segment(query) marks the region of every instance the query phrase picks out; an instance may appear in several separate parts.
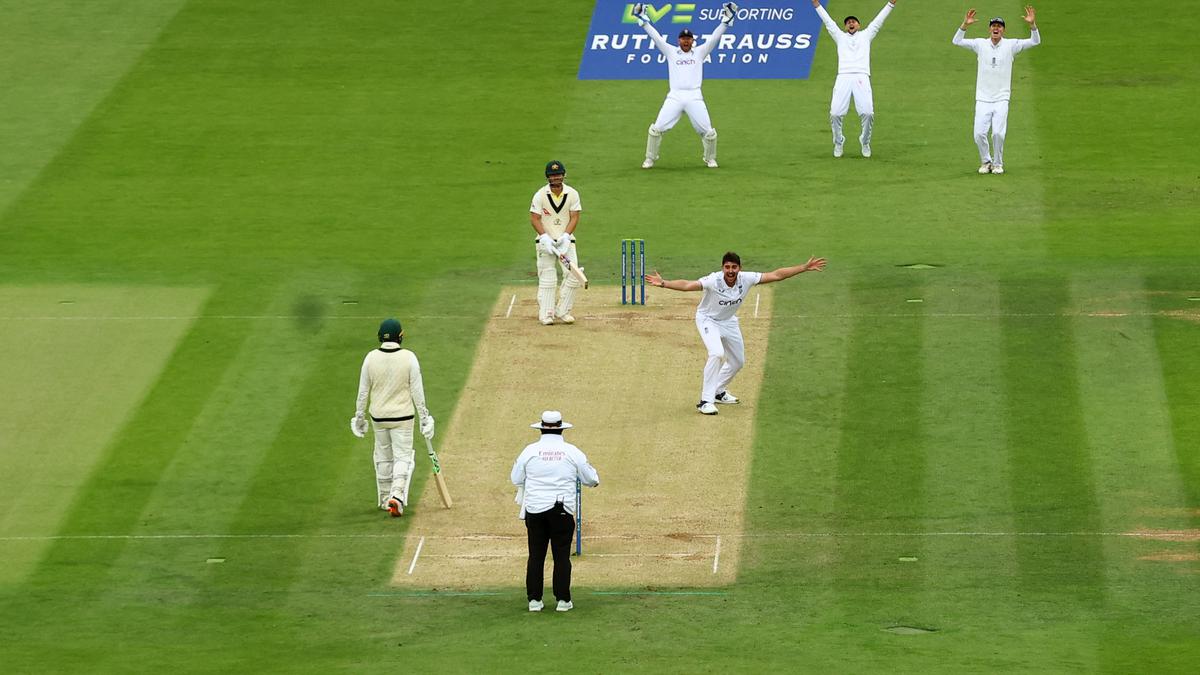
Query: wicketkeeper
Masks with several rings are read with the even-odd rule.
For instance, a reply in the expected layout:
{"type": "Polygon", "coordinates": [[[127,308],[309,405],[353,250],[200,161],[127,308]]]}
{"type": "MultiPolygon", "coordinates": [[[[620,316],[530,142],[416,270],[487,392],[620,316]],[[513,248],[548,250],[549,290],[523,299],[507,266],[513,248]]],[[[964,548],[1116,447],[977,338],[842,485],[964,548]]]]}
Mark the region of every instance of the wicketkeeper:
{"type": "Polygon", "coordinates": [[[355,416],[350,421],[352,431],[359,439],[366,435],[368,425],[366,420],[368,401],[371,424],[374,430],[374,459],[379,509],[388,510],[392,517],[401,517],[408,500],[409,488],[414,467],[413,429],[415,416],[419,415],[420,432],[429,440],[434,436],[434,419],[427,410],[419,362],[414,352],[401,348],[403,333],[400,321],[390,317],[381,323],[378,333],[379,347],[366,355],[361,369],[355,416]]]}
{"type": "Polygon", "coordinates": [[[566,270],[562,258],[566,257],[571,265],[579,265],[574,233],[579,221],[582,208],[578,192],[564,182],[566,170],[562,162],[553,160],[546,164],[545,173],[547,184],[534,193],[530,208],[530,222],[536,233],[535,250],[538,279],[539,321],[545,325],[553,325],[555,318],[567,324],[573,324],[575,319],[571,314],[577,289],[582,286],[581,282],[566,270]],[[556,290],[558,283],[557,270],[564,266],[562,285],[556,290]]]}
{"type": "Polygon", "coordinates": [[[656,29],[646,12],[644,3],[636,3],[632,9],[634,17],[666,59],[669,77],[669,93],[648,133],[645,159],[641,168],[650,169],[658,158],[663,134],[673,128],[683,114],[687,115],[695,131],[701,138],[704,163],[710,168],[717,168],[716,153],[717,132],[713,126],[701,91],[704,61],[719,44],[720,38],[735,21],[738,6],[732,2],[725,2],[721,10],[721,19],[710,38],[700,45],[694,45],[695,35],[687,28],[678,33],[678,47],[670,45],[656,29]]]}

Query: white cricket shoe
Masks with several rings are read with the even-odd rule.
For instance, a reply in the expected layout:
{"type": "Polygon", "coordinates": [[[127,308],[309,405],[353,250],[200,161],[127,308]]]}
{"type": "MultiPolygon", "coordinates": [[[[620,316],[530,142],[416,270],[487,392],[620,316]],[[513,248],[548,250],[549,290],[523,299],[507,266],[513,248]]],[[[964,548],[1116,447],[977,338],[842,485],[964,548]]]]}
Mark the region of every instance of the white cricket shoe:
{"type": "Polygon", "coordinates": [[[567,314],[558,317],[559,320],[566,324],[571,324],[575,323],[575,319],[571,314],[567,314]]]}
{"type": "Polygon", "coordinates": [[[714,399],[717,404],[739,404],[741,400],[725,391],[717,394],[714,399]]]}
{"type": "Polygon", "coordinates": [[[565,601],[559,600],[557,604],[556,611],[561,612],[565,612],[570,611],[573,607],[573,601],[565,601]]]}
{"type": "Polygon", "coordinates": [[[402,516],[404,507],[403,503],[397,497],[390,497],[387,502],[387,510],[394,519],[402,516]]]}
{"type": "Polygon", "coordinates": [[[544,603],[539,600],[530,600],[528,604],[528,610],[531,612],[540,612],[544,607],[544,603]]]}
{"type": "Polygon", "coordinates": [[[835,143],[833,151],[833,157],[838,158],[843,157],[844,147],[842,143],[835,143]]]}
{"type": "Polygon", "coordinates": [[[1002,165],[998,164],[994,164],[991,169],[991,173],[999,175],[1004,173],[1004,169],[1002,165]]]}
{"type": "Polygon", "coordinates": [[[872,154],[871,148],[869,144],[864,144],[866,145],[862,145],[861,151],[863,158],[870,158],[872,154]]]}
{"type": "Polygon", "coordinates": [[[647,158],[642,162],[641,168],[646,169],[651,169],[654,165],[654,159],[647,158]]]}
{"type": "Polygon", "coordinates": [[[553,318],[548,316],[541,319],[540,321],[542,325],[551,325],[554,323],[553,318]]]}
{"type": "Polygon", "coordinates": [[[992,172],[992,166],[990,162],[985,162],[981,164],[978,170],[978,174],[987,174],[992,172]]]}
{"type": "Polygon", "coordinates": [[[699,413],[706,415],[714,415],[718,414],[718,408],[711,402],[703,401],[696,405],[699,413]]]}
{"type": "Polygon", "coordinates": [[[715,159],[713,160],[705,160],[705,163],[708,168],[718,168],[718,165],[715,159]]]}

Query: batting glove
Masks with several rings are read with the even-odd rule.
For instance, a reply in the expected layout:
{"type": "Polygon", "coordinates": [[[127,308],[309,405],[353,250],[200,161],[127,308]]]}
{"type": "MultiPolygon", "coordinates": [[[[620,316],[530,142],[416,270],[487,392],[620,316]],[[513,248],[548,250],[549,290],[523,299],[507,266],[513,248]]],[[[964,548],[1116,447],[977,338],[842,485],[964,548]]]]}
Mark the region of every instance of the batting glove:
{"type": "Polygon", "coordinates": [[[351,430],[354,435],[359,438],[365,437],[367,426],[366,418],[360,413],[352,417],[350,421],[351,430]]]}
{"type": "Polygon", "coordinates": [[[559,254],[566,254],[569,250],[571,239],[569,234],[563,233],[555,242],[555,248],[559,254]]]}
{"type": "Polygon", "coordinates": [[[544,233],[538,236],[538,242],[542,249],[543,250],[550,255],[556,255],[554,240],[550,236],[549,234],[544,233]]]}
{"type": "Polygon", "coordinates": [[[426,415],[421,418],[420,427],[420,432],[426,439],[430,440],[434,437],[435,425],[434,418],[430,415],[426,415]]]}
{"type": "Polygon", "coordinates": [[[737,4],[732,2],[727,2],[723,4],[721,14],[721,21],[726,25],[732,27],[738,10],[739,9],[737,4]]]}

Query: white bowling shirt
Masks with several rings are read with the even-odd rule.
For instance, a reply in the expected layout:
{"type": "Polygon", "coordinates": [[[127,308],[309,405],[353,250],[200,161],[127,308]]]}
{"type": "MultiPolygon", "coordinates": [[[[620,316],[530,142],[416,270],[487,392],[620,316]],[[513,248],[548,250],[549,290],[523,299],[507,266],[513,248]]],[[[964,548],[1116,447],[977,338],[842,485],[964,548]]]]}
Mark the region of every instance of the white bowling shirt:
{"type": "Polygon", "coordinates": [[[723,272],[719,271],[707,275],[699,280],[703,288],[703,296],[697,308],[697,318],[707,317],[717,321],[726,321],[734,318],[752,287],[760,282],[763,273],[744,271],[739,272],[737,280],[732,287],[726,285],[723,272]]]}
{"type": "Polygon", "coordinates": [[[701,90],[703,76],[703,65],[710,52],[717,46],[719,39],[728,28],[724,23],[720,23],[712,35],[702,43],[694,41],[691,50],[687,52],[667,42],[651,23],[646,22],[643,28],[666,59],[669,72],[669,86],[671,91],[701,90]]]}
{"type": "Polygon", "coordinates": [[[1012,66],[1016,54],[1040,44],[1040,34],[1038,30],[1032,30],[1030,39],[1016,39],[1002,38],[998,44],[994,44],[990,38],[964,39],[965,32],[960,26],[952,40],[952,44],[974,51],[978,57],[976,101],[989,102],[1009,101],[1011,93],[1012,66]]]}
{"type": "Polygon", "coordinates": [[[815,9],[835,43],[838,51],[838,74],[861,74],[870,75],[870,42],[875,38],[893,7],[889,1],[877,16],[866,26],[851,34],[841,29],[833,20],[823,6],[818,5],[815,9]]]}

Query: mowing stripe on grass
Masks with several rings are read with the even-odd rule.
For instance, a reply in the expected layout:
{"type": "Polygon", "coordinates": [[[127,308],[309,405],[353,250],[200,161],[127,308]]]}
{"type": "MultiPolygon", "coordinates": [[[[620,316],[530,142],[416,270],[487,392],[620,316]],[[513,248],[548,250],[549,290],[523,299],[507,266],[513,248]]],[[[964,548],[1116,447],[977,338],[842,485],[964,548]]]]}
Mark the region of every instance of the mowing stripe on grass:
{"type": "MultiPolygon", "coordinates": [[[[1010,490],[1018,529],[1034,529],[1033,523],[1050,523],[1053,529],[1067,531],[1097,531],[1100,526],[1079,390],[1072,322],[1066,318],[1034,322],[1009,319],[1002,320],[1003,337],[1005,420],[1008,441],[1010,490]]],[[[1042,547],[1018,541],[1017,554],[1022,590],[1057,596],[1067,594],[1081,601],[1100,601],[1104,591],[1104,551],[1097,541],[1087,539],[1065,539],[1042,547]]],[[[1070,305],[1070,295],[1063,279],[1051,278],[1003,282],[1000,301],[1005,309],[1036,303],[1054,313],[1070,305]]]]}
{"type": "MultiPolygon", "coordinates": [[[[837,455],[836,509],[846,530],[877,531],[887,526],[919,531],[924,530],[926,467],[925,450],[923,446],[921,404],[924,392],[922,345],[924,330],[921,316],[900,320],[855,319],[848,345],[845,403],[837,455]]],[[[844,607],[858,606],[862,589],[883,581],[870,561],[880,559],[882,546],[892,551],[901,546],[904,554],[923,556],[921,539],[913,539],[899,544],[871,539],[841,539],[836,549],[834,586],[844,607]]],[[[910,276],[857,279],[851,287],[851,305],[863,312],[892,306],[923,294],[922,282],[910,276]]],[[[886,584],[916,593],[923,583],[924,568],[910,566],[893,570],[886,584]]]]}
{"type": "MultiPolygon", "coordinates": [[[[0,477],[6,479],[0,493],[0,536],[21,533],[53,534],[68,515],[66,505],[72,503],[112,440],[131,417],[160,374],[163,367],[190,326],[190,322],[156,323],[133,332],[114,324],[92,324],[85,330],[63,329],[63,324],[30,321],[9,326],[0,333],[0,401],[0,477]]],[[[15,311],[53,305],[62,297],[79,298],[84,306],[62,307],[64,313],[119,311],[134,307],[144,309],[199,308],[209,291],[200,289],[116,286],[9,286],[0,286],[0,307],[15,311]]],[[[33,569],[44,548],[38,545],[5,552],[0,570],[0,584],[18,581],[33,569]]]]}
{"type": "Polygon", "coordinates": [[[0,43],[6,46],[0,54],[0,73],[4,73],[4,105],[0,106],[0,174],[0,212],[1,216],[64,146],[80,126],[160,34],[186,0],[90,0],[84,3],[5,1],[0,2],[0,43]],[[52,41],[37,38],[52,34],[52,41]]]}

